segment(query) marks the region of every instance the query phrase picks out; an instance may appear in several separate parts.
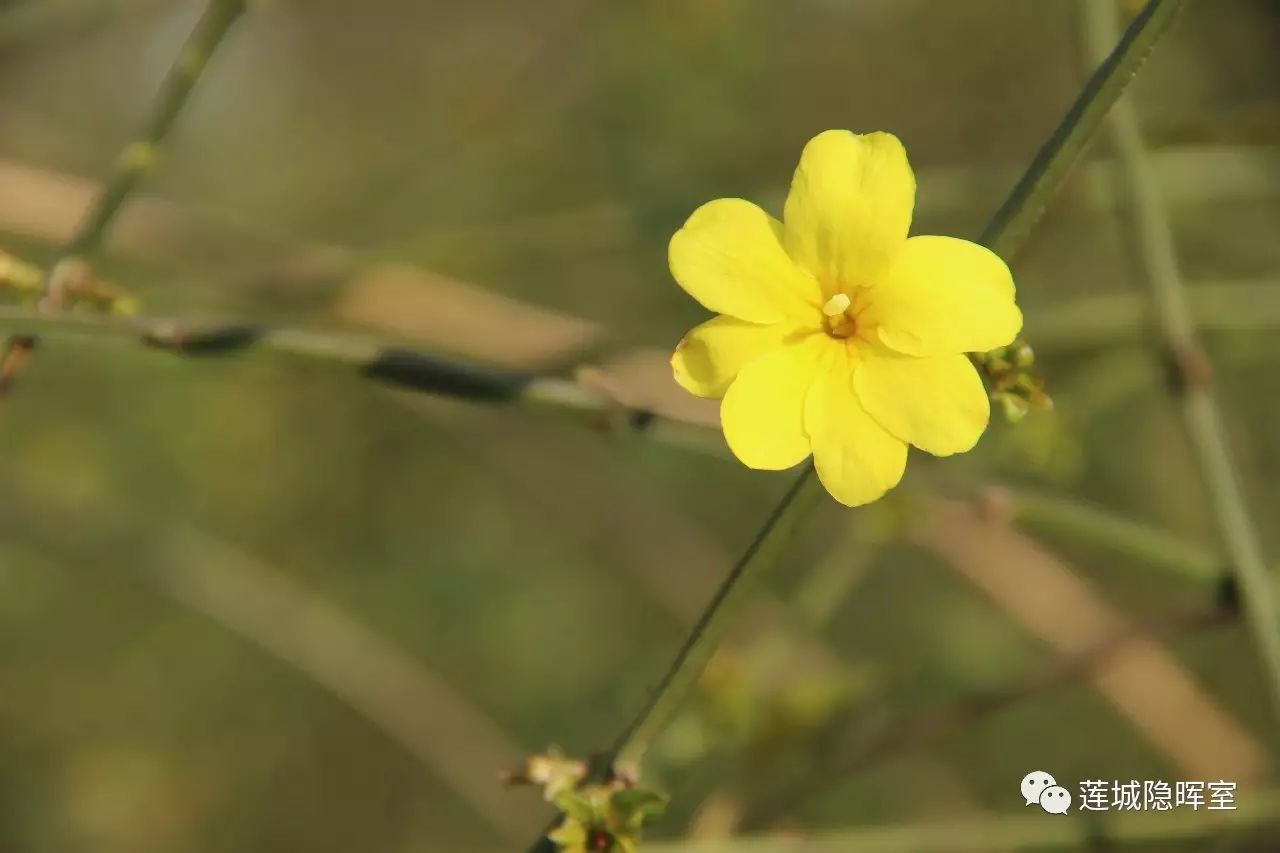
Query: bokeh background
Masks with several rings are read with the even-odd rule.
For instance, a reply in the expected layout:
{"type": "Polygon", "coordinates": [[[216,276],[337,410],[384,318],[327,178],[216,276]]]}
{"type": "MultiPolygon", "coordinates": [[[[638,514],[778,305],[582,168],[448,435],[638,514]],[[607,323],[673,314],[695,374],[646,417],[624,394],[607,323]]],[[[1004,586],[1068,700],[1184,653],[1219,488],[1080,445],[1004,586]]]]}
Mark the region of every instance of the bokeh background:
{"type": "MultiPolygon", "coordinates": [[[[722,454],[715,434],[675,445],[592,420],[394,392],[345,370],[281,358],[184,359],[125,342],[49,338],[0,405],[0,849],[7,851],[481,851],[523,848],[550,814],[534,790],[503,790],[498,771],[553,743],[579,756],[606,745],[639,705],[732,559],[747,543],[792,475],[749,472],[722,454]]],[[[665,375],[665,355],[703,313],[668,277],[664,246],[694,206],[715,196],[745,196],[778,211],[802,143],[826,127],[891,130],[904,140],[918,174],[917,231],[975,236],[1096,64],[1076,0],[710,0],[413,2],[409,0],[260,0],[230,34],[165,146],[162,162],[114,228],[96,269],[136,297],[147,314],[235,318],[380,336],[505,367],[565,372],[609,398],[706,424],[715,413],[684,398],[665,375]]],[[[939,462],[914,453],[903,487],[881,503],[849,513],[826,501],[763,584],[766,588],[644,770],[674,801],[650,835],[655,849],[678,850],[678,838],[784,831],[792,835],[1026,813],[1016,787],[1026,771],[1045,768],[1073,788],[1080,779],[1234,780],[1242,808],[1274,782],[1276,730],[1252,643],[1220,580],[1227,568],[1148,318],[1145,270],[1121,171],[1103,134],[1014,264],[1028,333],[1057,409],[993,427],[973,454],[939,462]]],[[[1272,0],[1192,1],[1131,89],[1187,286],[1204,331],[1241,476],[1270,562],[1280,561],[1280,383],[1280,197],[1280,5],[1272,0]]],[[[9,0],[0,4],[0,248],[35,264],[53,259],[136,127],[203,5],[192,1],[9,0]]],[[[1212,837],[1107,842],[1106,850],[1273,850],[1265,820],[1212,837]]],[[[1039,849],[993,838],[985,850],[1039,849]]]]}

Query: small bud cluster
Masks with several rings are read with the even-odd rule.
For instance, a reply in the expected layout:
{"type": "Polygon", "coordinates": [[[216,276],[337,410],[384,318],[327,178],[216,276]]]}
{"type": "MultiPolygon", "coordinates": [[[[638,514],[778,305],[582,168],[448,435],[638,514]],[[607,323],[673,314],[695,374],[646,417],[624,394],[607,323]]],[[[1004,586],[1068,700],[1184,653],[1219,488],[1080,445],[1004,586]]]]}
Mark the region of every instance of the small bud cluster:
{"type": "Polygon", "coordinates": [[[547,753],[529,757],[522,768],[505,774],[505,781],[511,785],[536,785],[542,787],[544,799],[553,803],[563,812],[564,818],[547,837],[564,853],[635,853],[643,825],[662,814],[668,801],[664,795],[637,785],[634,775],[616,772],[604,783],[587,782],[589,766],[586,762],[565,756],[553,746],[547,753]]]}
{"type": "Polygon", "coordinates": [[[973,353],[971,357],[987,379],[992,401],[1000,407],[1007,421],[1011,423],[1018,423],[1032,410],[1052,408],[1052,399],[1045,393],[1043,379],[1034,372],[1035,357],[1032,348],[1019,338],[1011,344],[985,353],[973,353]]]}

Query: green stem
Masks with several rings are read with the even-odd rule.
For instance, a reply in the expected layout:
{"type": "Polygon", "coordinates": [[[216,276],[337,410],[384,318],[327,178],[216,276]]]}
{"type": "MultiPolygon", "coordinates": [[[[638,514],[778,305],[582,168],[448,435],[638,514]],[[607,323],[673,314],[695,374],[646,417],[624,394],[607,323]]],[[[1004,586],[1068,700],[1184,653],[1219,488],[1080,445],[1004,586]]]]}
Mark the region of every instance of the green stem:
{"type": "MultiPolygon", "coordinates": [[[[30,329],[44,337],[136,343],[192,358],[225,356],[255,352],[348,369],[371,380],[405,389],[486,403],[527,405],[590,424],[612,423],[619,431],[672,445],[693,447],[706,451],[727,452],[714,429],[627,406],[565,378],[502,370],[415,349],[401,348],[381,340],[324,332],[250,326],[246,324],[185,325],[178,321],[149,318],[115,319],[85,314],[43,314],[27,309],[0,306],[0,330],[30,329]]],[[[1000,487],[1000,500],[1006,502],[1014,520],[1038,531],[1069,535],[1073,540],[1092,543],[1196,582],[1209,583],[1221,581],[1227,562],[1221,554],[1091,505],[1060,496],[1018,488],[1000,487]]],[[[829,599],[825,591],[816,597],[829,599]]]]}
{"type": "MultiPolygon", "coordinates": [[[[105,341],[116,339],[142,341],[151,347],[184,356],[284,353],[313,363],[357,368],[366,378],[388,382],[432,394],[477,399],[514,400],[595,418],[616,413],[626,427],[638,426],[645,436],[674,445],[725,449],[708,430],[691,423],[659,417],[643,409],[629,408],[567,380],[547,379],[516,371],[505,372],[507,384],[525,387],[526,393],[512,397],[493,392],[494,370],[474,360],[403,346],[385,340],[321,330],[272,327],[237,321],[200,321],[151,317],[120,318],[93,314],[46,313],[0,304],[0,332],[15,334],[38,331],[43,337],[105,341]]],[[[1070,350],[1140,340],[1140,324],[1145,316],[1135,294],[1118,294],[1083,298],[1043,309],[1043,319],[1031,326],[1038,351],[1070,350]]],[[[1217,330],[1273,329],[1280,326],[1280,305],[1273,282],[1197,286],[1189,296],[1198,327],[1217,330]]],[[[42,270],[0,253],[0,288],[35,293],[40,289],[42,270]]],[[[1124,393],[1147,377],[1128,373],[1116,379],[1124,393]]]]}
{"type": "MultiPolygon", "coordinates": [[[[1182,0],[1149,0],[1140,13],[1110,51],[1099,56],[1100,63],[1054,131],[1038,151],[1030,165],[977,240],[1007,261],[1020,249],[1077,158],[1095,134],[1108,112],[1146,59],[1182,4],[1182,0]]],[[[989,380],[999,380],[986,370],[981,360],[977,360],[978,367],[989,380]]],[[[1021,336],[1010,345],[1015,348],[1026,348],[1025,340],[1021,336]]]]}
{"type": "Polygon", "coordinates": [[[165,78],[151,114],[138,137],[121,152],[114,172],[65,249],[64,257],[80,257],[90,254],[98,248],[117,214],[140,181],[153,167],[158,146],[165,138],[216,50],[233,24],[245,10],[248,0],[211,0],[165,78]]]}
{"type": "MultiPolygon", "coordinates": [[[[1146,158],[1145,145],[1134,107],[1126,101],[1117,105],[1110,129],[1132,202],[1132,219],[1150,287],[1150,294],[1186,428],[1220,536],[1234,572],[1253,639],[1258,648],[1269,687],[1274,712],[1280,720],[1280,620],[1274,579],[1267,567],[1232,456],[1220,410],[1213,393],[1210,360],[1201,346],[1179,271],[1173,235],[1161,193],[1146,158]]],[[[1086,34],[1094,52],[1109,40],[1115,27],[1115,9],[1105,0],[1091,0],[1086,6],[1086,34]]]]}
{"type": "Polygon", "coordinates": [[[1022,246],[1077,157],[1097,131],[1106,115],[1150,53],[1182,4],[1182,0],[1150,0],[1118,41],[1101,62],[1057,127],[1039,150],[1028,168],[982,233],[978,241],[1007,260],[1022,246]]]}
{"type": "Polygon", "coordinates": [[[789,488],[742,555],[735,563],[701,614],[667,671],[646,702],[599,762],[605,773],[617,763],[638,765],[650,745],[671,718],[712,656],[733,618],[747,599],[762,570],[774,563],[819,494],[814,482],[814,468],[809,462],[789,488]]]}
{"type": "MultiPolygon", "coordinates": [[[[646,751],[675,713],[711,658],[736,614],[750,597],[754,583],[766,568],[774,563],[817,497],[813,467],[810,461],[785,493],[743,554],[735,563],[704,609],[664,675],[643,706],[622,731],[604,754],[594,756],[588,781],[605,781],[622,765],[637,766],[646,751]]],[[[556,845],[547,836],[563,819],[557,814],[546,831],[529,847],[529,853],[550,853],[556,845]]]]}
{"type": "Polygon", "coordinates": [[[999,501],[1007,501],[1014,522],[1042,533],[1055,534],[1075,542],[1100,545],[1148,566],[1156,567],[1196,583],[1208,586],[1221,582],[1228,571],[1225,559],[1213,551],[1171,536],[1167,531],[1145,525],[1095,506],[1055,495],[1024,489],[1000,490],[999,501]]]}
{"type": "Polygon", "coordinates": [[[642,409],[629,408],[570,379],[507,370],[361,336],[231,322],[199,323],[149,317],[117,318],[75,313],[52,314],[10,306],[0,306],[0,330],[28,332],[66,340],[111,341],[144,346],[192,358],[221,357],[252,353],[281,356],[353,370],[363,378],[398,388],[481,402],[518,404],[557,412],[596,423],[616,417],[622,427],[674,444],[710,446],[715,437],[704,427],[664,417],[642,409]]]}

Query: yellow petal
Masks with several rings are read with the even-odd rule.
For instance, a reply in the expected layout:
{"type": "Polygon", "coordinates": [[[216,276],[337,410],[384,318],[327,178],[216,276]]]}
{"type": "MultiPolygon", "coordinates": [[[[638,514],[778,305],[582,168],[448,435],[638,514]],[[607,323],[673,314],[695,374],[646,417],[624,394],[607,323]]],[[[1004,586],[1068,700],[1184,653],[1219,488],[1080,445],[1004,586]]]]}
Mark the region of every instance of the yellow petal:
{"type": "Polygon", "coordinates": [[[894,135],[880,132],[859,136],[845,130],[828,130],[813,138],[806,146],[794,176],[784,212],[786,248],[793,258],[820,280],[829,293],[872,283],[886,268],[906,238],[911,221],[916,184],[902,144],[894,135]]]}
{"type": "Polygon", "coordinates": [[[805,406],[805,427],[810,437],[816,470],[822,483],[835,499],[848,506],[857,506],[876,500],[900,481],[905,467],[908,445],[891,434],[868,414],[855,395],[852,380],[853,363],[845,350],[838,350],[826,362],[819,376],[810,387],[805,406]]]}
{"type": "Polygon", "coordinates": [[[970,450],[987,426],[990,413],[989,399],[980,377],[965,355],[947,355],[916,358],[881,350],[867,354],[855,371],[854,386],[862,405],[883,426],[898,438],[935,455],[943,456],[970,450]]]}
{"type": "Polygon", "coordinates": [[[782,225],[756,206],[742,199],[717,199],[698,208],[670,241],[669,261],[672,274],[684,290],[709,310],[751,322],[766,324],[809,315],[818,310],[820,290],[812,277],[793,262],[782,246],[782,225]]]}
{"type": "Polygon", "coordinates": [[[991,251],[970,241],[940,236],[919,236],[908,239],[884,278],[876,283],[870,293],[870,320],[877,324],[880,340],[897,351],[916,356],[985,351],[1011,343],[1021,328],[1022,316],[1014,301],[1014,283],[1006,263],[991,251]]]}
{"type": "Polygon", "coordinates": [[[784,345],[757,358],[743,368],[728,390],[721,404],[721,421],[726,440],[734,455],[748,467],[765,470],[780,470],[793,467],[809,455],[810,444],[804,428],[805,399],[823,350],[834,346],[830,338],[818,333],[784,345]]]}
{"type": "Polygon", "coordinates": [[[742,368],[758,357],[781,346],[787,337],[797,335],[796,327],[785,323],[766,325],[749,323],[723,315],[695,327],[681,340],[671,360],[675,378],[682,387],[698,396],[718,398],[723,396],[742,368]]]}

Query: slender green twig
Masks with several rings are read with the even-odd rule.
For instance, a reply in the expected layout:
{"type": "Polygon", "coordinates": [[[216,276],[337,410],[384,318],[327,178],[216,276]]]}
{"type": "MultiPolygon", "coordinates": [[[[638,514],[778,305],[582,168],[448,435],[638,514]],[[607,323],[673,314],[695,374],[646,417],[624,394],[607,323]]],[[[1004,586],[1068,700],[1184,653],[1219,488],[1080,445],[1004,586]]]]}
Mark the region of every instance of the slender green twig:
{"type": "MultiPolygon", "coordinates": [[[[1030,165],[977,240],[1007,261],[1020,249],[1078,157],[1095,134],[1103,119],[1174,18],[1183,0],[1148,0],[1146,5],[1113,47],[1099,56],[1100,63],[1058,125],[1036,154],[1030,165]]],[[[975,362],[989,382],[999,383],[1001,377],[990,372],[984,359],[975,356],[975,362]]],[[[1032,351],[1020,336],[1011,346],[1016,350],[1032,351]]]]}
{"type": "MultiPolygon", "coordinates": [[[[26,309],[0,306],[0,329],[31,329],[45,337],[137,343],[191,358],[227,356],[251,351],[343,368],[392,387],[481,402],[518,404],[547,410],[591,424],[664,443],[723,453],[728,451],[713,429],[629,406],[565,377],[509,371],[447,357],[427,351],[398,347],[381,340],[337,333],[261,327],[244,324],[185,325],[181,322],[152,318],[110,318],[80,314],[45,315],[26,309]]],[[[1058,495],[1001,487],[1001,500],[1006,502],[1013,520],[1040,531],[1068,533],[1075,540],[1096,545],[1196,582],[1219,582],[1227,567],[1224,556],[1172,535],[1169,531],[1148,527],[1104,509],[1058,495]]]]}
{"type": "Polygon", "coordinates": [[[1007,503],[1012,522],[1042,533],[1058,534],[1075,542],[1104,546],[1135,561],[1206,586],[1222,582],[1229,570],[1225,558],[1212,550],[1170,535],[1168,531],[1143,524],[1086,503],[1034,490],[1000,488],[995,496],[995,501],[1007,503]]]}
{"type": "Polygon", "coordinates": [[[120,209],[141,180],[153,167],[159,145],[167,135],[213,55],[234,23],[245,10],[248,0],[211,0],[163,81],[152,110],[138,137],[121,151],[114,172],[63,252],[65,257],[81,257],[93,253],[101,243],[120,209]]]}
{"type": "Polygon", "coordinates": [[[701,614],[669,668],[640,711],[620,734],[600,762],[607,769],[618,763],[637,764],[653,740],[669,720],[704,668],[727,629],[728,623],[751,591],[751,581],[758,577],[761,568],[774,562],[817,495],[812,464],[806,464],[803,472],[797,477],[742,555],[735,563],[701,614]]]}
{"type": "MultiPolygon", "coordinates": [[[[640,710],[620,733],[606,752],[593,757],[589,781],[597,781],[611,777],[617,767],[638,764],[651,743],[673,716],[712,656],[735,614],[748,599],[754,582],[765,568],[775,561],[817,496],[814,466],[809,462],[794,481],[705,607],[669,667],[640,710]]],[[[546,835],[561,822],[562,815],[556,815],[547,830],[529,847],[530,853],[554,850],[555,846],[546,835]]]]}
{"type": "Polygon", "coordinates": [[[645,410],[629,408],[570,379],[508,370],[357,335],[273,327],[237,322],[198,323],[150,317],[121,318],[87,314],[50,314],[9,306],[0,306],[0,329],[21,330],[66,340],[114,341],[144,346],[192,358],[219,357],[253,352],[291,358],[353,370],[366,379],[395,387],[473,401],[513,403],[568,413],[604,422],[616,415],[625,425],[676,443],[706,443],[707,431],[687,423],[664,418],[645,410]]]}
{"type": "MultiPolygon", "coordinates": [[[[275,327],[234,320],[205,320],[147,317],[126,319],[105,315],[81,314],[45,314],[11,305],[0,305],[0,332],[35,331],[46,337],[75,337],[89,339],[132,338],[180,355],[284,352],[314,362],[362,367],[361,361],[369,352],[399,352],[406,359],[416,356],[436,363],[456,376],[454,392],[457,396],[484,398],[490,370],[479,362],[456,355],[398,346],[390,341],[317,329],[275,327]]],[[[1038,351],[1069,351],[1127,344],[1137,341],[1151,311],[1145,310],[1136,293],[1088,296],[1048,306],[1028,323],[1038,351]]],[[[1212,331],[1274,330],[1280,327],[1280,290],[1273,281],[1197,284],[1188,297],[1197,328],[1212,331]]],[[[39,291],[40,269],[6,255],[0,255],[0,290],[11,289],[23,293],[39,291]],[[22,272],[22,279],[6,276],[6,263],[22,272]]],[[[450,389],[424,387],[420,389],[446,395],[450,389]]]]}
{"type": "MultiPolygon", "coordinates": [[[[640,710],[620,733],[607,751],[593,757],[591,777],[597,780],[610,777],[618,766],[638,765],[650,745],[674,715],[711,658],[738,611],[749,598],[755,583],[765,569],[776,561],[815,501],[818,491],[815,482],[815,470],[811,461],[806,463],[742,555],[734,564],[705,607],[669,667],[640,710]]],[[[554,845],[544,832],[530,848],[530,853],[554,850],[554,845]]],[[[561,815],[551,821],[551,829],[560,823],[561,815]]]]}
{"type": "Polygon", "coordinates": [[[1182,0],[1149,0],[1118,41],[1111,42],[1101,57],[1101,62],[1057,127],[1038,152],[1030,165],[982,233],[978,240],[1006,260],[1012,256],[1027,238],[1078,156],[1095,134],[1108,112],[1146,59],[1182,4],[1182,0]]]}
{"type": "MultiPolygon", "coordinates": [[[[1065,117],[983,233],[980,241],[1004,256],[1015,250],[1065,175],[1070,164],[1099,126],[1105,115],[1169,21],[1181,0],[1151,0],[1091,79],[1065,117]]],[[[804,513],[792,506],[814,477],[814,468],[809,462],[767,520],[742,559],[737,562],[681,648],[674,663],[636,719],[629,723],[606,758],[642,754],[648,742],[659,733],[670,710],[681,702],[719,642],[726,626],[732,621],[733,610],[747,597],[734,592],[734,586],[759,575],[783,549],[804,513]]],[[[553,844],[544,835],[530,849],[537,852],[551,849],[553,844]]]]}
{"type": "MultiPolygon", "coordinates": [[[[1110,129],[1132,205],[1132,217],[1161,337],[1195,458],[1206,489],[1218,531],[1236,577],[1250,629],[1257,644],[1268,683],[1275,714],[1280,718],[1280,621],[1274,577],[1266,566],[1212,387],[1211,362],[1200,343],[1180,275],[1174,240],[1161,194],[1145,156],[1145,145],[1134,107],[1127,101],[1121,101],[1112,115],[1110,129]]],[[[1114,7],[1105,0],[1091,0],[1085,5],[1086,31],[1091,50],[1098,51],[1112,37],[1116,24],[1114,7]]]]}

